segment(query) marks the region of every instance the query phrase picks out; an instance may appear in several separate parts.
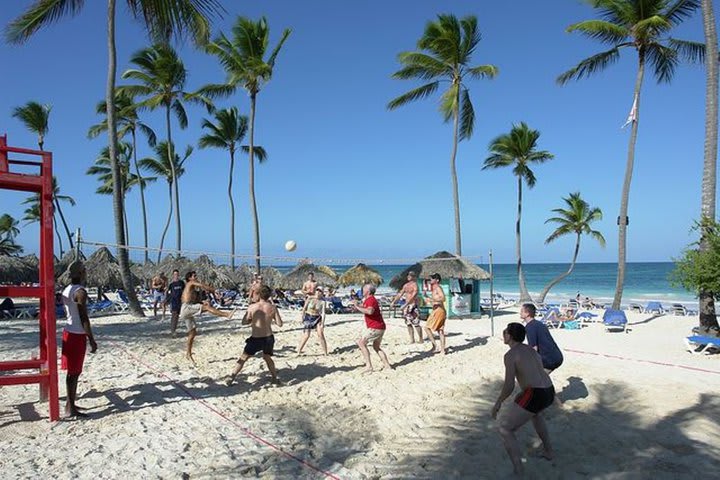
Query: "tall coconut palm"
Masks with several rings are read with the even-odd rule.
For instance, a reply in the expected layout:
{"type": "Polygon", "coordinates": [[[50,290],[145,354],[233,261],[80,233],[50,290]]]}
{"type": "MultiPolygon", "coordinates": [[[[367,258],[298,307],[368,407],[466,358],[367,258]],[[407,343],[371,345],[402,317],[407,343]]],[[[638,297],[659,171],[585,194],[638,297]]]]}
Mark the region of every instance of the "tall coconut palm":
{"type": "MultiPolygon", "coordinates": [[[[131,172],[131,158],[135,157],[132,146],[125,142],[118,142],[118,160],[120,164],[122,181],[121,183],[123,190],[123,206],[127,195],[133,186],[137,185],[143,188],[157,179],[154,177],[143,177],[131,172]]],[[[109,147],[104,147],[96,159],[94,165],[89,168],[85,173],[89,175],[97,176],[101,184],[97,189],[96,193],[102,195],[113,195],[112,170],[110,166],[109,151],[109,147]]],[[[123,208],[124,213],[125,233],[126,238],[129,244],[129,227],[127,219],[126,209],[123,208]]]]}
{"type": "MultiPolygon", "coordinates": [[[[30,206],[24,211],[25,215],[23,219],[27,224],[41,221],[40,220],[40,194],[33,194],[22,203],[30,206]]],[[[54,201],[60,204],[60,202],[67,203],[72,206],[75,206],[76,202],[71,196],[63,195],[60,192],[60,188],[58,184],[57,178],[53,175],[53,195],[54,201]]],[[[61,258],[64,253],[62,238],[55,216],[53,214],[53,220],[54,228],[58,242],[58,243],[61,258]]]]}
{"type": "Polygon", "coordinates": [[[441,96],[440,111],[446,123],[453,120],[453,144],[450,159],[450,167],[454,209],[455,231],[455,253],[462,256],[460,211],[456,162],[458,142],[470,138],[474,130],[475,114],[466,80],[473,79],[495,78],[499,69],[493,65],[470,66],[471,58],[481,38],[476,16],[468,16],[458,20],[454,15],[438,15],[437,20],[427,24],[423,35],[417,44],[418,51],[399,53],[398,60],[404,67],[392,75],[395,79],[418,79],[429,82],[394,99],[388,103],[387,108],[392,110],[416,100],[423,99],[437,91],[441,82],[447,82],[448,87],[441,96]]]}
{"type": "MultiPolygon", "coordinates": [[[[232,190],[235,158],[235,153],[238,149],[247,132],[248,126],[248,117],[239,114],[236,107],[215,111],[215,123],[207,119],[203,120],[202,127],[210,131],[199,139],[199,148],[208,148],[213,147],[228,150],[230,156],[228,180],[228,196],[230,208],[231,256],[231,268],[235,270],[235,208],[232,190]]],[[[260,162],[264,161],[266,157],[264,149],[255,146],[255,152],[260,162]]],[[[249,150],[249,146],[242,146],[243,150],[249,150]]]]}
{"type": "MultiPolygon", "coordinates": [[[[712,0],[701,0],[706,51],[705,61],[706,67],[706,95],[704,160],[703,177],[702,175],[701,215],[706,224],[708,220],[715,220],[716,210],[716,193],[718,130],[718,40],[712,0]]],[[[713,292],[699,291],[699,325],[707,334],[711,330],[720,331],[716,315],[713,292]]],[[[705,238],[705,230],[703,229],[699,248],[704,251],[708,249],[708,243],[705,238]]]]}
{"type": "Polygon", "coordinates": [[[625,274],[629,192],[632,178],[639,121],[640,97],[646,67],[649,62],[659,83],[670,82],[681,57],[691,61],[700,61],[704,54],[704,46],[698,43],[679,40],[667,37],[671,31],[695,12],[700,5],[698,0],[595,0],[590,3],[597,10],[601,19],[584,21],[568,26],[567,32],[579,32],[612,48],[585,59],[558,77],[557,82],[564,85],[571,80],[578,80],[603,70],[619,60],[621,49],[631,48],[637,52],[638,68],[635,81],[632,107],[628,121],[631,127],[618,223],[619,228],[618,243],[618,269],[613,308],[619,309],[622,298],[625,274]]]}
{"type": "Polygon", "coordinates": [[[545,223],[555,223],[557,227],[544,242],[548,244],[561,237],[575,233],[576,239],[572,260],[568,270],[550,281],[537,298],[537,302],[543,303],[548,293],[554,286],[572,273],[579,253],[581,236],[585,234],[591,236],[604,248],[606,242],[602,234],[598,231],[592,229],[592,223],[602,219],[602,212],[598,207],[591,208],[587,202],[581,198],[580,192],[572,193],[567,197],[563,198],[566,208],[552,209],[558,216],[547,219],[545,223]]]}
{"type": "MultiPolygon", "coordinates": [[[[14,108],[12,116],[19,119],[30,132],[37,134],[38,138],[38,145],[40,150],[44,151],[45,138],[49,131],[49,118],[52,107],[49,105],[42,105],[37,102],[31,101],[22,106],[14,108]]],[[[73,247],[73,242],[71,233],[66,221],[60,203],[53,197],[53,202],[64,227],[69,243],[71,250],[73,247]]]]}
{"type": "MultiPolygon", "coordinates": [[[[152,128],[140,120],[133,98],[126,93],[116,92],[115,99],[118,116],[117,121],[119,127],[118,132],[118,137],[123,138],[130,133],[135,173],[139,180],[140,195],[143,220],[144,246],[144,259],[146,264],[149,259],[147,218],[146,205],[144,192],[146,183],[142,181],[142,177],[137,158],[137,135],[138,131],[144,134],[150,146],[154,147],[156,143],[156,135],[152,128]]],[[[97,103],[96,114],[105,115],[103,120],[89,129],[88,138],[94,138],[107,130],[107,107],[105,101],[97,103]]],[[[130,239],[126,238],[127,243],[130,239]]]]}
{"type": "Polygon", "coordinates": [[[279,42],[266,58],[269,48],[269,27],[264,16],[257,21],[239,16],[232,28],[232,40],[222,33],[206,46],[207,51],[218,58],[227,74],[227,80],[225,84],[207,86],[200,90],[210,95],[230,95],[240,88],[245,89],[250,98],[249,139],[248,151],[249,155],[249,196],[253,216],[256,271],[260,273],[260,232],[255,191],[255,157],[257,153],[254,141],[257,98],[259,92],[272,77],[276,59],[291,30],[286,28],[282,33],[279,42]]]}
{"type": "Polygon", "coordinates": [[[516,229],[516,243],[517,269],[520,292],[520,302],[528,302],[532,301],[526,286],[524,273],[522,268],[521,245],[522,190],[523,180],[529,188],[533,188],[536,183],[535,173],[530,168],[532,164],[541,164],[555,157],[549,151],[537,150],[537,142],[540,135],[539,131],[531,129],[523,122],[518,125],[514,125],[509,133],[498,136],[490,144],[489,149],[491,154],[484,162],[483,170],[507,167],[513,167],[513,175],[517,176],[518,198],[516,229]]]}
{"type": "MultiPolygon", "coordinates": [[[[167,41],[174,37],[182,37],[189,33],[198,44],[204,44],[208,40],[210,29],[210,18],[224,12],[218,0],[125,0],[131,16],[140,21],[151,38],[155,41],[167,41]]],[[[115,106],[113,99],[115,94],[116,72],[116,50],[115,27],[117,0],[107,0],[107,38],[108,66],[106,88],[106,99],[111,166],[113,170],[113,209],[116,241],[119,246],[118,252],[118,260],[124,288],[129,298],[129,307],[132,314],[139,317],[145,316],[136,296],[130,269],[128,251],[123,246],[127,245],[124,235],[119,164],[117,162],[117,127],[115,106]]],[[[5,35],[8,42],[19,44],[25,42],[38,30],[57,21],[65,16],[73,16],[80,12],[85,4],[84,0],[35,0],[27,10],[8,25],[5,35]]]]}
{"type": "MultiPolygon", "coordinates": [[[[188,121],[183,102],[191,102],[204,104],[210,112],[213,108],[209,99],[203,95],[184,91],[187,75],[187,71],[182,61],[172,47],[166,44],[157,44],[151,47],[143,49],[137,52],[132,56],[131,61],[137,68],[128,69],[122,74],[122,78],[136,80],[139,84],[119,87],[119,91],[134,97],[141,97],[135,107],[151,109],[163,108],[165,115],[167,140],[166,145],[170,150],[172,143],[171,112],[175,114],[181,129],[187,128],[188,121]]],[[[178,252],[182,250],[182,240],[178,186],[178,182],[174,181],[174,202],[177,234],[176,241],[176,248],[178,252]]],[[[174,163],[170,162],[170,167],[174,169],[174,163]]],[[[172,156],[169,150],[167,156],[172,156]]]]}
{"type": "Polygon", "coordinates": [[[18,226],[19,222],[15,218],[8,214],[3,214],[0,218],[0,255],[15,255],[23,252],[22,246],[18,245],[15,240],[16,236],[20,233],[18,226]]]}
{"type": "Polygon", "coordinates": [[[157,263],[161,260],[165,237],[173,215],[173,190],[179,195],[179,188],[173,189],[173,184],[178,182],[180,177],[185,173],[184,165],[193,151],[192,146],[188,146],[182,159],[174,151],[174,146],[170,145],[170,148],[166,142],[159,142],[155,148],[155,158],[150,157],[140,160],[140,165],[142,168],[152,172],[159,178],[164,178],[168,181],[169,204],[169,211],[166,223],[161,238],[158,254],[157,263]]]}

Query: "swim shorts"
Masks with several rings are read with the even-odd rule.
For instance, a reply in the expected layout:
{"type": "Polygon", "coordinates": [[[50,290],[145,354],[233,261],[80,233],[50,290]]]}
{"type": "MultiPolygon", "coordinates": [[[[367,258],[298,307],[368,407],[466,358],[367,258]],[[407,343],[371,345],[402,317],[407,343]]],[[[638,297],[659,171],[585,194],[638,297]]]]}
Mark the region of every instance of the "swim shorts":
{"type": "Polygon", "coordinates": [[[156,302],[164,302],[165,300],[165,296],[163,291],[161,290],[154,290],[153,293],[153,300],[156,302]]]}
{"type": "Polygon", "coordinates": [[[377,340],[381,340],[383,338],[385,331],[384,329],[374,329],[365,327],[361,335],[361,338],[368,342],[373,342],[377,340]]]}
{"type": "Polygon", "coordinates": [[[532,413],[536,414],[553,404],[555,396],[555,391],[553,386],[545,388],[528,387],[515,398],[515,402],[522,408],[532,413]]]}
{"type": "Polygon", "coordinates": [[[62,341],[62,347],[61,368],[67,371],[68,375],[78,375],[82,373],[85,355],[86,353],[87,335],[72,333],[63,330],[62,341]]]}
{"type": "Polygon", "coordinates": [[[244,353],[247,355],[252,356],[256,354],[257,352],[262,351],[264,355],[273,355],[274,343],[274,334],[266,337],[251,337],[247,338],[246,342],[246,346],[244,348],[244,353]]]}
{"type": "Polygon", "coordinates": [[[186,328],[188,332],[196,328],[196,323],[194,317],[197,314],[201,313],[202,309],[202,304],[193,304],[183,303],[180,312],[180,318],[185,320],[186,328]]]}
{"type": "Polygon", "coordinates": [[[414,303],[406,305],[402,308],[402,314],[405,320],[405,324],[408,326],[419,326],[421,322],[420,320],[418,306],[414,303]]]}

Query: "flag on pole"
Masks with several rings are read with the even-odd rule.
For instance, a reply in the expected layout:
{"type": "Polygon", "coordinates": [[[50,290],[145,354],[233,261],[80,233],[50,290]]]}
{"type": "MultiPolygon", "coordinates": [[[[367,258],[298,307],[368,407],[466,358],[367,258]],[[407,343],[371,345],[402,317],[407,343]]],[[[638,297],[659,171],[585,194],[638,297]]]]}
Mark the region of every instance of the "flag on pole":
{"type": "Polygon", "coordinates": [[[637,121],[637,95],[634,99],[633,104],[626,121],[621,128],[623,129],[629,125],[630,124],[637,121]]]}

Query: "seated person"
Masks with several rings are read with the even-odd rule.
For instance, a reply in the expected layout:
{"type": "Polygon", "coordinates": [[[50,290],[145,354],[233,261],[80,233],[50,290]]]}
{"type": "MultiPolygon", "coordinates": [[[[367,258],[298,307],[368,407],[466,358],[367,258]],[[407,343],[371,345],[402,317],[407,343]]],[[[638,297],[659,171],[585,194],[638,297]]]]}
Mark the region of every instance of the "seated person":
{"type": "Polygon", "coordinates": [[[14,303],[12,299],[8,297],[3,300],[0,304],[0,312],[6,312],[11,315],[15,312],[15,307],[14,303]]]}

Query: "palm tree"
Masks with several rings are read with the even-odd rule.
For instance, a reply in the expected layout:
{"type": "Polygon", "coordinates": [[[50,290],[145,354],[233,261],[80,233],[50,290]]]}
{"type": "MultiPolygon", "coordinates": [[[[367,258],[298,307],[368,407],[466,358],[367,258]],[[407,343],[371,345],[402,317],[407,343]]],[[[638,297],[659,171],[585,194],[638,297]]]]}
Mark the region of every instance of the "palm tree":
{"type": "Polygon", "coordinates": [[[614,310],[620,308],[623,291],[626,261],[626,241],[628,221],[628,199],[632,177],[640,111],[640,95],[647,63],[652,66],[658,83],[671,81],[680,57],[693,61],[700,61],[704,54],[704,48],[702,44],[669,38],[668,33],[695,12],[699,6],[699,0],[677,0],[671,3],[667,0],[594,0],[591,5],[599,11],[600,19],[584,21],[568,26],[567,32],[578,32],[612,47],[608,50],[585,59],[558,77],[557,82],[562,85],[574,79],[578,80],[603,70],[619,59],[621,49],[630,48],[637,50],[638,68],[635,83],[632,108],[628,118],[631,128],[618,222],[619,229],[618,270],[613,306],[614,310]]]}
{"type": "MultiPolygon", "coordinates": [[[[704,221],[701,225],[715,219],[718,134],[718,41],[712,0],[701,0],[705,41],[707,51],[705,56],[706,72],[706,96],[704,160],[702,183],[702,196],[701,214],[704,221]]],[[[716,315],[713,292],[701,290],[699,294],[699,325],[707,334],[712,330],[720,331],[716,315]]],[[[709,247],[706,237],[706,230],[701,228],[702,235],[699,248],[705,252],[709,247]]]]}
{"type": "Polygon", "coordinates": [[[19,222],[9,214],[3,214],[0,218],[0,255],[15,255],[23,252],[23,248],[15,242],[15,238],[20,232],[18,225],[19,222]]]}
{"type": "MultiPolygon", "coordinates": [[[[157,41],[167,41],[174,37],[183,37],[188,31],[197,44],[204,44],[208,40],[210,28],[209,18],[222,13],[223,9],[217,0],[126,0],[128,10],[134,19],[140,20],[150,37],[157,41]]],[[[130,270],[128,251],[123,246],[127,245],[124,235],[123,217],[119,166],[117,160],[117,126],[115,105],[113,99],[115,94],[116,72],[116,41],[115,36],[116,0],[107,0],[107,34],[108,68],[106,90],[107,119],[111,166],[113,173],[113,208],[116,242],[120,247],[117,253],[123,285],[129,299],[129,308],[132,314],[139,317],[145,316],[137,299],[130,270]]],[[[67,15],[77,15],[85,4],[84,0],[36,0],[22,15],[8,25],[5,36],[10,43],[20,44],[26,42],[35,32],[67,15]]]]}
{"type": "MultiPolygon", "coordinates": [[[[25,210],[23,220],[28,224],[40,221],[40,194],[34,194],[21,203],[28,205],[30,206],[25,210]]],[[[60,190],[57,179],[54,175],[53,178],[53,197],[58,206],[61,202],[70,204],[72,206],[76,205],[75,199],[69,196],[60,194],[60,190]]],[[[53,215],[54,230],[56,234],[60,253],[60,257],[62,257],[64,253],[62,240],[55,216],[53,215]]]]}
{"type": "MultiPolygon", "coordinates": [[[[123,203],[127,194],[133,186],[138,185],[142,188],[155,181],[156,177],[143,177],[131,172],[130,163],[130,159],[134,157],[133,147],[129,144],[125,142],[118,142],[118,159],[121,169],[121,175],[122,179],[121,183],[123,190],[123,203]]],[[[102,195],[112,195],[113,191],[112,170],[110,166],[109,151],[109,147],[104,147],[95,161],[95,164],[86,170],[86,174],[97,176],[101,184],[97,189],[96,193],[102,195]]],[[[129,244],[129,227],[125,208],[123,208],[125,215],[124,219],[125,233],[126,238],[129,244]]]]}
{"type": "MultiPolygon", "coordinates": [[[[164,242],[165,237],[173,215],[173,184],[179,181],[179,178],[185,173],[184,164],[193,152],[192,146],[188,146],[182,160],[174,150],[174,146],[170,146],[165,142],[159,142],[155,148],[155,158],[150,157],[140,160],[140,166],[144,169],[151,171],[159,177],[165,178],[168,182],[169,204],[169,214],[162,235],[159,248],[157,262],[159,263],[161,259],[164,242]]],[[[175,188],[175,192],[179,194],[179,189],[175,188]]]]}
{"type": "MultiPolygon", "coordinates": [[[[135,64],[137,68],[127,70],[122,74],[122,78],[137,80],[139,84],[119,87],[119,91],[134,97],[145,97],[134,106],[153,110],[162,106],[165,111],[167,137],[166,145],[169,150],[172,144],[171,123],[171,111],[175,114],[181,128],[186,128],[188,123],[187,116],[183,103],[185,101],[204,104],[212,112],[213,106],[209,99],[202,95],[195,93],[189,93],[184,91],[187,76],[187,72],[183,63],[173,48],[166,44],[157,44],[151,47],[143,49],[135,53],[131,59],[131,63],[135,64]]],[[[174,189],[174,201],[177,233],[176,242],[176,248],[179,253],[182,249],[182,242],[178,182],[173,181],[174,189]]],[[[170,167],[174,169],[174,163],[170,162],[170,167]]],[[[172,155],[168,149],[168,156],[172,155]]]]}
{"type": "MultiPolygon", "coordinates": [[[[16,107],[13,111],[12,116],[19,119],[30,132],[37,134],[39,150],[43,151],[46,137],[49,130],[49,116],[52,108],[51,105],[42,105],[37,102],[31,101],[20,107],[16,107]]],[[[61,206],[57,199],[53,198],[55,208],[60,216],[63,225],[69,242],[70,248],[73,249],[73,240],[62,210],[61,206]]]]}
{"type": "Polygon", "coordinates": [[[537,142],[540,135],[539,131],[530,129],[523,121],[519,125],[514,125],[509,133],[498,136],[490,144],[489,149],[491,154],[484,162],[483,170],[487,169],[513,166],[513,174],[517,177],[518,195],[518,201],[516,227],[516,244],[517,268],[520,291],[520,302],[531,302],[532,300],[527,289],[522,265],[521,252],[522,185],[524,180],[528,188],[533,188],[536,183],[536,178],[530,167],[533,164],[543,163],[555,157],[549,151],[537,150],[537,142]]]}
{"type": "MultiPolygon", "coordinates": [[[[135,175],[142,181],[142,177],[137,159],[137,132],[139,131],[143,133],[147,139],[149,146],[154,147],[156,143],[156,135],[152,128],[140,120],[134,104],[134,99],[126,93],[116,92],[115,98],[116,106],[115,108],[118,113],[117,121],[119,126],[118,137],[123,138],[130,133],[132,143],[133,161],[135,169],[135,175]]],[[[147,218],[146,205],[144,193],[145,187],[145,182],[139,181],[141,205],[143,220],[144,246],[144,258],[146,264],[149,259],[147,218]]],[[[107,118],[104,118],[101,122],[91,127],[88,132],[88,138],[95,138],[101,133],[107,131],[107,118]]],[[[102,101],[97,104],[96,113],[100,115],[107,115],[107,107],[105,101],[102,101]]],[[[129,243],[126,230],[126,241],[129,243]]]]}
{"type": "Polygon", "coordinates": [[[593,230],[591,224],[602,219],[602,212],[598,207],[591,208],[587,202],[581,198],[580,192],[571,193],[569,197],[563,198],[566,208],[559,208],[551,210],[559,216],[548,218],[545,223],[554,223],[558,226],[544,242],[548,244],[565,235],[576,234],[576,242],[573,257],[569,269],[552,280],[543,290],[536,302],[543,303],[548,293],[554,286],[572,273],[579,253],[581,235],[586,234],[597,240],[601,246],[605,247],[605,239],[599,231],[593,230]]]}
{"type": "Polygon", "coordinates": [[[210,95],[230,95],[240,88],[245,89],[250,98],[249,141],[249,194],[253,216],[256,271],[260,273],[260,231],[255,192],[254,167],[256,148],[254,144],[256,108],[257,96],[263,86],[271,79],[276,59],[283,45],[292,31],[289,28],[284,30],[278,43],[266,59],[269,43],[269,27],[264,16],[256,22],[248,18],[238,17],[232,29],[232,40],[222,33],[206,47],[208,53],[216,56],[227,73],[227,83],[207,86],[200,90],[210,95]]]}
{"type": "Polygon", "coordinates": [[[437,21],[428,23],[423,35],[417,44],[418,51],[399,53],[398,60],[404,67],[392,75],[395,79],[418,79],[429,82],[394,99],[388,103],[387,108],[392,110],[413,101],[426,98],[436,92],[441,82],[448,82],[448,89],[441,94],[440,110],[445,122],[453,121],[453,145],[450,160],[450,167],[453,197],[455,228],[455,254],[462,255],[459,197],[456,167],[456,158],[458,142],[470,138],[474,130],[475,115],[466,81],[468,79],[495,78],[499,69],[493,65],[469,66],[473,54],[481,38],[476,16],[468,16],[458,20],[454,15],[438,15],[437,21]]]}
{"type": "Polygon", "coordinates": [[[230,160],[228,179],[228,196],[230,208],[231,268],[235,270],[235,209],[232,191],[233,175],[235,157],[235,153],[240,143],[245,137],[247,131],[248,117],[239,115],[236,106],[232,108],[216,111],[215,116],[216,123],[206,119],[203,120],[202,127],[210,132],[201,137],[199,141],[200,148],[207,148],[211,147],[229,150],[230,160]]]}

